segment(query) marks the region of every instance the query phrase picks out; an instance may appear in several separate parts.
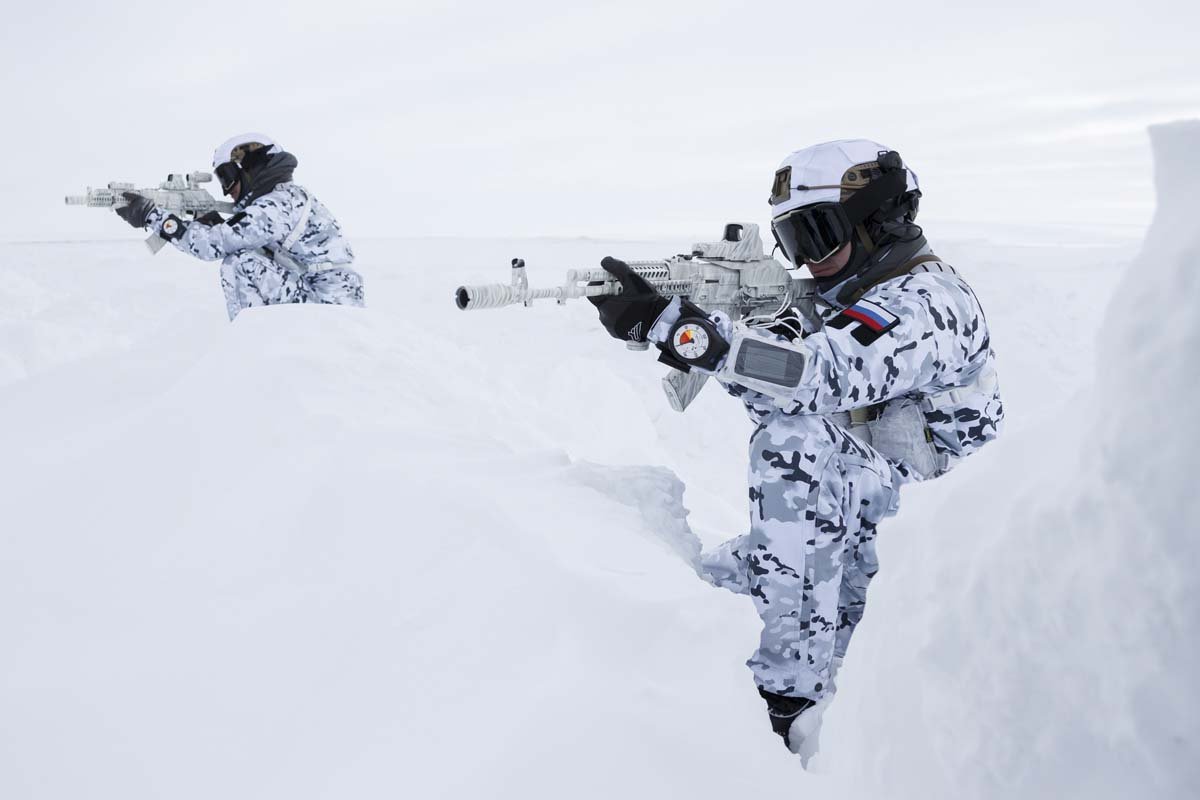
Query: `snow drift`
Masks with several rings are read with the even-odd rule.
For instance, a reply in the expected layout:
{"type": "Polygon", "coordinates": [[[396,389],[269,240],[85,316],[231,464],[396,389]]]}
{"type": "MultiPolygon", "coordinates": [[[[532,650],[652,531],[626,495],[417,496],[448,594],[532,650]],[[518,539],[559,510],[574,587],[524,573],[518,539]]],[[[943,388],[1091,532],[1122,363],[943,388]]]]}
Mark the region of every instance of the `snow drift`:
{"type": "MultiPolygon", "coordinates": [[[[6,297],[11,373],[1,401],[7,444],[0,470],[5,496],[0,558],[0,623],[5,649],[0,675],[0,797],[331,797],[393,795],[432,797],[612,795],[631,788],[667,795],[681,786],[730,793],[743,783],[738,773],[704,774],[703,763],[726,753],[781,781],[799,768],[776,754],[739,662],[752,643],[752,615],[698,580],[692,566],[701,544],[686,522],[682,484],[669,469],[641,464],[659,444],[627,377],[565,357],[551,326],[571,323],[554,305],[506,320],[528,335],[498,336],[500,319],[455,311],[448,286],[463,274],[377,276],[373,309],[291,306],[247,311],[232,326],[219,321],[215,281],[171,298],[165,284],[151,311],[128,297],[130,278],[79,273],[92,298],[35,270],[6,297]],[[609,465],[574,458],[565,447],[614,458],[609,465]],[[585,393],[608,382],[606,400],[585,393]],[[591,444],[614,431],[615,445],[591,444]]],[[[626,357],[591,335],[585,348],[626,357]]],[[[59,252],[46,272],[72,267],[59,252]]]]}

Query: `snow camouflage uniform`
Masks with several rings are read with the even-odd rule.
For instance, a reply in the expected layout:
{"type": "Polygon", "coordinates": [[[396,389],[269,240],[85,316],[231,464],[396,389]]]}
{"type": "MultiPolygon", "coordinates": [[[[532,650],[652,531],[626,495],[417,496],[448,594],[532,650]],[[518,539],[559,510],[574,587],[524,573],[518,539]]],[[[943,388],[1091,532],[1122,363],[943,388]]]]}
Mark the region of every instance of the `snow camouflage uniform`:
{"type": "MultiPolygon", "coordinates": [[[[862,297],[898,318],[891,329],[878,334],[834,305],[819,310],[820,324],[805,322],[803,376],[792,398],[781,402],[736,384],[726,384],[727,390],[742,400],[757,427],[751,437],[749,475],[750,532],[704,555],[702,568],[711,583],[752,597],[764,625],[759,649],[747,663],[761,688],[773,693],[819,700],[835,691],[834,681],[855,627],[862,618],[867,587],[878,568],[874,543],[879,521],[897,512],[899,487],[906,482],[938,476],[996,435],[1003,416],[986,322],[974,292],[949,264],[930,259],[904,274],[873,286],[862,297]]],[[[740,335],[779,338],[765,331],[741,328],[740,335]]]]}
{"type": "MultiPolygon", "coordinates": [[[[204,260],[222,260],[221,283],[231,321],[243,308],[282,303],[327,303],[360,306],[364,304],[362,278],[349,266],[355,257],[349,243],[342,234],[338,222],[324,205],[298,184],[289,181],[276,185],[271,191],[234,206],[237,213],[222,223],[210,224],[197,220],[188,223],[182,235],[172,241],[178,249],[204,260]],[[298,235],[294,232],[304,219],[304,228],[298,235]]],[[[147,226],[159,232],[166,213],[156,208],[147,219],[147,226]]]]}

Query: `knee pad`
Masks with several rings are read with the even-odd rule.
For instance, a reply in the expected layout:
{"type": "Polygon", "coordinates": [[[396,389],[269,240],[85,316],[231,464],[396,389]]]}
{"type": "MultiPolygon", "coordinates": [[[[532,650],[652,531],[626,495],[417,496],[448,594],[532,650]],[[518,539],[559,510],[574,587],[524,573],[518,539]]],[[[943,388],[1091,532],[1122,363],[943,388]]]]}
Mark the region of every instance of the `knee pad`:
{"type": "Polygon", "coordinates": [[[756,471],[766,468],[781,468],[810,474],[824,468],[825,454],[834,447],[834,439],[825,420],[818,415],[792,415],[776,414],[755,433],[751,445],[751,467],[756,471]]]}

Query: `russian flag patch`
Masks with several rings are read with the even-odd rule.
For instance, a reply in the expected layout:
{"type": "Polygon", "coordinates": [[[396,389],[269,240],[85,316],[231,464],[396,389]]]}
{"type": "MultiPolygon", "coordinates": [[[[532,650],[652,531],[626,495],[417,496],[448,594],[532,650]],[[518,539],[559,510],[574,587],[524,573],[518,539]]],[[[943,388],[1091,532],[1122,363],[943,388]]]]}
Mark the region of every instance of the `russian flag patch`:
{"type": "Polygon", "coordinates": [[[851,335],[861,344],[870,345],[881,336],[899,324],[899,317],[873,302],[866,300],[860,300],[844,310],[827,323],[830,328],[841,329],[854,325],[851,335]]]}

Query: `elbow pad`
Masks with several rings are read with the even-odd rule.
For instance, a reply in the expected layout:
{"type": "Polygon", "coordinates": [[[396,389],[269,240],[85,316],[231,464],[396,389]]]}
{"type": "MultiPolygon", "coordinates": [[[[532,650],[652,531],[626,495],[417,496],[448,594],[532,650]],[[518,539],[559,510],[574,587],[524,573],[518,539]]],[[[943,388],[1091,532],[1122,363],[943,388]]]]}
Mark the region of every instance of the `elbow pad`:
{"type": "Polygon", "coordinates": [[[789,400],[793,398],[802,378],[808,357],[808,353],[801,340],[790,342],[738,325],[730,345],[730,350],[722,366],[716,371],[715,376],[722,382],[736,384],[778,400],[789,400]]]}

